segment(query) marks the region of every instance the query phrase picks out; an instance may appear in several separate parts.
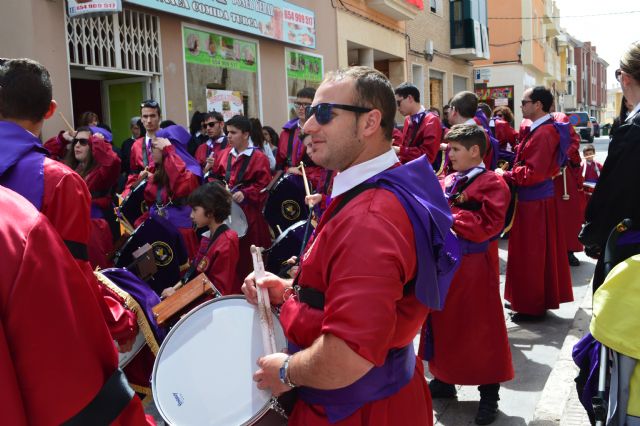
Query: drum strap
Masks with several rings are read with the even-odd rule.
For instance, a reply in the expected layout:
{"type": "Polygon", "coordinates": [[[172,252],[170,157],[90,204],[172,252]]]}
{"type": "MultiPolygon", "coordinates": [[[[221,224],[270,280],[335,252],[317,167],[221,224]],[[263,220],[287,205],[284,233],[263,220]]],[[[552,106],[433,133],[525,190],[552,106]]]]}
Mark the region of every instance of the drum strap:
{"type": "Polygon", "coordinates": [[[78,242],[67,240],[63,241],[71,253],[74,258],[78,260],[88,261],[89,260],[88,256],[88,252],[87,245],[78,242]]]}
{"type": "MultiPolygon", "coordinates": [[[[412,118],[410,118],[412,127],[412,135],[408,145],[410,147],[414,146],[415,140],[416,137],[422,122],[426,116],[426,112],[419,116],[419,120],[415,123],[412,118]]],[[[422,141],[419,145],[415,145],[418,146],[422,145],[422,141]]]]}
{"type": "MultiPolygon", "coordinates": [[[[251,156],[245,155],[242,164],[238,173],[235,182],[235,186],[242,182],[242,179],[251,160],[251,156]]],[[[233,156],[229,151],[227,162],[227,166],[225,176],[225,180],[228,184],[230,181],[232,169],[232,160],[233,156]]],[[[239,155],[238,160],[240,159],[239,155]]]]}
{"type": "Polygon", "coordinates": [[[122,370],[118,368],[110,377],[90,403],[70,419],[63,424],[63,426],[104,425],[111,424],[129,404],[134,395],[134,392],[129,385],[125,375],[122,370]]]}
{"type": "MultiPolygon", "coordinates": [[[[299,272],[293,283],[293,288],[297,296],[299,301],[308,305],[312,308],[321,310],[324,309],[325,301],[324,293],[311,287],[301,287],[298,283],[298,278],[300,274],[299,272]]],[[[337,206],[332,210],[324,223],[324,226],[330,220],[352,200],[360,194],[370,189],[378,188],[378,184],[365,182],[347,191],[340,200],[337,206]]],[[[415,278],[405,284],[403,291],[403,295],[408,295],[415,288],[415,278]]]]}
{"type": "MultiPolygon", "coordinates": [[[[213,244],[221,234],[230,229],[225,223],[219,226],[211,237],[208,245],[205,251],[199,254],[206,256],[210,249],[213,244]]],[[[184,283],[188,282],[196,271],[200,258],[197,262],[194,258],[194,261],[191,265],[188,271],[186,272],[181,281],[184,283]]]]}
{"type": "Polygon", "coordinates": [[[296,128],[292,128],[289,133],[287,149],[287,153],[286,166],[288,167],[292,166],[293,141],[294,141],[296,130],[296,128]]]}
{"type": "Polygon", "coordinates": [[[143,151],[144,149],[143,156],[143,164],[145,168],[148,166],[148,158],[149,152],[148,150],[146,137],[142,139],[143,151]]]}

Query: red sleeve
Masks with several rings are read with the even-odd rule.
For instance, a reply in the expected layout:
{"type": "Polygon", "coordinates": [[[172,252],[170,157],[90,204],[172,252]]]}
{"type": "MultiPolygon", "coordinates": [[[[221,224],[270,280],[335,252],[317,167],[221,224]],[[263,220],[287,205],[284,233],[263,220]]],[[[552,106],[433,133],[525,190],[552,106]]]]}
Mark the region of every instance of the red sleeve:
{"type": "Polygon", "coordinates": [[[286,163],[287,156],[288,142],[289,137],[290,129],[284,129],[279,136],[277,153],[276,154],[276,168],[283,169],[286,163]]]}
{"type": "Polygon", "coordinates": [[[142,146],[145,138],[137,138],[134,142],[131,148],[130,155],[130,166],[131,174],[137,174],[144,169],[143,154],[143,150],[142,146]]]}
{"type": "Polygon", "coordinates": [[[237,234],[233,231],[229,230],[218,237],[215,243],[209,250],[207,256],[210,260],[209,267],[206,272],[207,277],[211,280],[216,288],[224,295],[241,294],[240,285],[240,280],[237,276],[236,271],[239,255],[239,242],[237,234]]]}
{"type": "Polygon", "coordinates": [[[401,146],[402,144],[403,132],[399,130],[400,129],[394,127],[393,131],[392,132],[392,145],[397,146],[401,146]]]}
{"type": "Polygon", "coordinates": [[[49,139],[45,141],[43,145],[49,152],[51,159],[58,161],[62,161],[62,160],[66,154],[66,149],[68,142],[61,136],[65,131],[60,131],[58,135],[49,139]]]}
{"type": "Polygon", "coordinates": [[[422,122],[416,136],[414,146],[410,147],[408,145],[410,142],[410,130],[404,132],[403,146],[401,148],[399,154],[399,158],[401,162],[405,163],[417,158],[424,154],[427,156],[429,163],[433,163],[440,148],[440,144],[442,139],[442,128],[441,123],[438,117],[431,113],[427,113],[422,122]]]}
{"type": "Polygon", "coordinates": [[[175,147],[171,146],[167,146],[162,150],[163,160],[163,167],[168,175],[171,192],[175,198],[185,197],[189,195],[193,190],[197,188],[199,184],[197,176],[187,169],[183,160],[179,157],[175,151],[175,147]]]}
{"type": "Polygon", "coordinates": [[[569,126],[569,130],[571,142],[570,146],[568,150],[567,154],[569,161],[573,167],[578,167],[581,165],[580,146],[580,136],[576,132],[573,126],[569,126]]]}
{"type": "Polygon", "coordinates": [[[203,167],[205,166],[207,157],[207,146],[205,142],[204,144],[202,144],[197,148],[195,153],[195,157],[199,164],[203,167]]]}
{"type": "Polygon", "coordinates": [[[324,183],[325,173],[325,168],[318,166],[312,166],[310,167],[305,167],[305,171],[307,178],[313,189],[317,192],[322,192],[324,183]]]}
{"type": "Polygon", "coordinates": [[[113,150],[111,144],[100,138],[92,137],[92,153],[96,166],[85,179],[90,191],[101,191],[108,190],[116,184],[119,177],[120,171],[121,160],[113,150]]]}
{"type": "Polygon", "coordinates": [[[239,189],[243,194],[245,198],[242,204],[248,202],[257,205],[261,205],[266,199],[267,193],[261,191],[271,182],[271,174],[269,165],[269,161],[265,155],[260,151],[254,150],[252,156],[250,163],[246,170],[243,178],[248,184],[243,186],[239,189]]]}
{"type": "Polygon", "coordinates": [[[473,183],[463,191],[466,200],[480,202],[481,208],[475,211],[459,209],[454,206],[452,210],[454,220],[453,229],[461,237],[474,242],[483,242],[495,236],[502,231],[508,206],[510,201],[510,190],[504,181],[493,172],[488,171],[475,179],[473,183]]]}
{"type": "Polygon", "coordinates": [[[514,166],[512,170],[504,172],[504,177],[507,182],[512,182],[519,186],[531,186],[539,183],[554,176],[559,172],[559,168],[557,164],[556,156],[559,143],[559,137],[553,125],[541,125],[529,139],[525,141],[526,145],[521,148],[525,160],[524,165],[514,166]]]}

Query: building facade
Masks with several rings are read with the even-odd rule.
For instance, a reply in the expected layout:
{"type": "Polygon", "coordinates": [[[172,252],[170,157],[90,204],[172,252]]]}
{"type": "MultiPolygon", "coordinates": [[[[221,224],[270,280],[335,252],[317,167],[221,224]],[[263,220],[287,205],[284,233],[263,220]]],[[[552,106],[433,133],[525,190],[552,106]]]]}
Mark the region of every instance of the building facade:
{"type": "MultiPolygon", "coordinates": [[[[0,16],[0,36],[3,57],[31,57],[49,68],[54,84],[54,95],[61,113],[74,125],[82,111],[90,110],[98,113],[102,120],[112,127],[116,145],[128,137],[129,118],[138,115],[142,99],[153,98],[161,104],[163,118],[187,126],[194,112],[217,108],[227,115],[240,111],[278,129],[289,117],[292,97],[300,87],[319,84],[325,70],[338,67],[337,14],[330,2],[269,0],[261,2],[215,2],[215,6],[194,0],[159,2],[151,0],[123,0],[123,11],[116,14],[75,18],[68,17],[67,1],[62,0],[27,0],[15,3],[13,11],[0,16]]],[[[48,138],[66,127],[59,114],[46,122],[42,137],[48,138]]]]}
{"type": "Polygon", "coordinates": [[[408,80],[418,87],[421,93],[421,101],[426,108],[435,107],[442,111],[442,107],[457,93],[464,90],[473,90],[473,65],[471,60],[489,57],[487,27],[487,10],[485,1],[461,1],[431,0],[424,3],[424,9],[411,21],[406,23],[407,39],[407,70],[408,80]]]}
{"type": "Polygon", "coordinates": [[[588,112],[590,116],[594,117],[599,121],[603,120],[606,109],[607,98],[606,85],[606,71],[609,64],[598,56],[596,49],[590,42],[583,42],[578,45],[574,51],[577,68],[577,85],[576,106],[575,110],[588,112]]]}
{"type": "Polygon", "coordinates": [[[509,106],[513,110],[516,124],[522,120],[520,101],[525,90],[537,85],[543,85],[551,89],[557,99],[562,90],[562,76],[558,40],[560,29],[558,20],[559,12],[554,0],[516,0],[507,2],[500,0],[488,0],[488,6],[491,59],[475,62],[476,84],[476,92],[492,106],[503,105],[509,106]]]}

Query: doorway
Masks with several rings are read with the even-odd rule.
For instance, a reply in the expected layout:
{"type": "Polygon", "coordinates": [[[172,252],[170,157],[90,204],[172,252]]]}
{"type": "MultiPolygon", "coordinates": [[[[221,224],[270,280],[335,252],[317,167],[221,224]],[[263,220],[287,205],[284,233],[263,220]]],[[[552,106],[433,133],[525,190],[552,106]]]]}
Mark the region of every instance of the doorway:
{"type": "Polygon", "coordinates": [[[114,145],[119,147],[125,139],[130,138],[130,122],[131,118],[140,115],[140,106],[141,102],[150,97],[148,87],[148,79],[144,78],[127,78],[129,79],[106,80],[102,82],[107,114],[113,135],[113,141],[114,145]]]}

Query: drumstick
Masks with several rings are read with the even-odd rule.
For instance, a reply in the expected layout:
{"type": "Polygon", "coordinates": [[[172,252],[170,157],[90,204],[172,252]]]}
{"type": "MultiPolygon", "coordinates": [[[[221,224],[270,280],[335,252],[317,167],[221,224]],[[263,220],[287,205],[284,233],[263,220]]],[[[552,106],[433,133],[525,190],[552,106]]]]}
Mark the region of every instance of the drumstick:
{"type": "Polygon", "coordinates": [[[276,225],[277,231],[278,229],[279,234],[282,234],[282,231],[280,225],[276,225]]]}
{"type": "Polygon", "coordinates": [[[307,178],[306,173],[303,162],[300,162],[300,166],[299,166],[302,172],[303,179],[305,188],[306,196],[310,196],[310,192],[307,178]]]}
{"type": "Polygon", "coordinates": [[[58,111],[59,115],[66,125],[67,126],[70,133],[74,133],[75,131],[75,130],[67,120],[61,111],[58,111]]]}
{"type": "MultiPolygon", "coordinates": [[[[268,291],[266,288],[256,287],[258,298],[258,311],[260,319],[264,352],[266,356],[277,352],[275,338],[273,319],[268,291]]],[[[252,244],[250,248],[254,267],[254,276],[256,281],[265,277],[265,271],[262,259],[261,249],[252,244]]]]}

